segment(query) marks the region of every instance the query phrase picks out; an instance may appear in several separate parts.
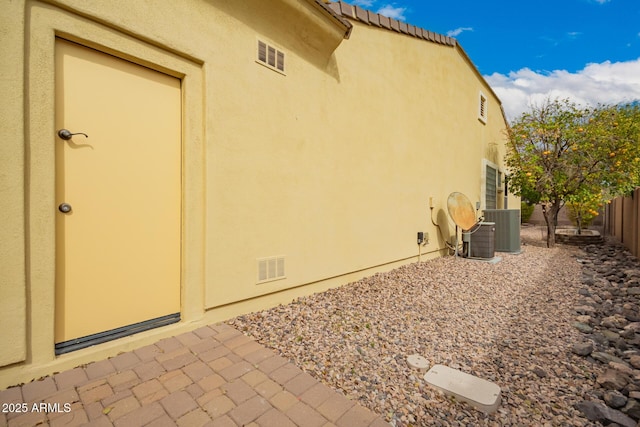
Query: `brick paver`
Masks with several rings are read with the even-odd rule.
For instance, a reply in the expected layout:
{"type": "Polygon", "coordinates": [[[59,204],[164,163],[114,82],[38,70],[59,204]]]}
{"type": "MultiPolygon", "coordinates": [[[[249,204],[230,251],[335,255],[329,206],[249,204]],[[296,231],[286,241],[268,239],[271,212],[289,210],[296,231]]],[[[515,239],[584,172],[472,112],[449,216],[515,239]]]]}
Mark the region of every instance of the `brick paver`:
{"type": "Polygon", "coordinates": [[[296,395],[299,396],[317,383],[317,380],[310,375],[306,373],[301,373],[285,383],[284,385],[287,390],[296,395]]]}
{"type": "Polygon", "coordinates": [[[282,390],[274,395],[269,400],[274,407],[283,412],[288,411],[292,407],[299,402],[298,398],[286,390],[282,390]]]}
{"type": "Polygon", "coordinates": [[[334,394],[322,403],[317,409],[319,412],[331,421],[335,423],[338,419],[352,407],[354,403],[348,400],[343,396],[339,395],[338,393],[334,393],[334,394]]]}
{"type": "Polygon", "coordinates": [[[202,409],[199,408],[184,415],[177,420],[177,425],[180,427],[186,427],[203,426],[212,420],[202,409]]]}
{"type": "Polygon", "coordinates": [[[54,379],[59,390],[63,390],[69,388],[73,388],[74,386],[81,385],[89,381],[89,379],[84,369],[80,368],[75,368],[55,375],[54,379]]]}
{"type": "Polygon", "coordinates": [[[116,401],[108,405],[105,405],[105,410],[102,412],[106,413],[111,420],[114,421],[128,414],[141,406],[137,399],[132,395],[116,401]]]}
{"type": "Polygon", "coordinates": [[[135,366],[133,369],[142,382],[144,381],[158,377],[166,372],[165,368],[160,365],[157,361],[153,360],[149,360],[135,366]]]}
{"type": "Polygon", "coordinates": [[[225,414],[235,407],[234,402],[226,396],[220,395],[207,402],[204,406],[204,408],[209,415],[213,418],[218,418],[225,414]]]}
{"type": "Polygon", "coordinates": [[[283,358],[226,324],[218,324],[199,328],[114,357],[72,369],[19,386],[0,391],[0,403],[42,404],[49,410],[0,414],[0,427],[18,425],[78,426],[82,425],[123,427],[149,425],[157,426],[258,427],[380,427],[387,425],[379,416],[324,385],[283,358]]]}
{"type": "Polygon", "coordinates": [[[37,380],[22,386],[22,393],[24,401],[29,403],[41,400],[58,391],[55,382],[52,377],[48,377],[41,380],[37,380]]]}
{"type": "Polygon", "coordinates": [[[328,421],[322,415],[309,406],[301,402],[299,402],[286,411],[286,415],[295,423],[299,426],[304,427],[321,427],[328,421]]]}
{"type": "Polygon", "coordinates": [[[101,361],[95,362],[90,364],[85,367],[85,371],[89,379],[97,379],[102,378],[108,375],[116,372],[116,370],[108,359],[101,361]]]}
{"type": "Polygon", "coordinates": [[[111,359],[110,360],[113,365],[117,371],[124,371],[140,363],[140,360],[134,352],[126,352],[128,353],[123,353],[111,359]]]}
{"type": "Polygon", "coordinates": [[[194,399],[185,391],[180,391],[171,394],[160,401],[160,402],[168,414],[174,419],[176,419],[197,408],[199,406],[194,399]]]}
{"type": "Polygon", "coordinates": [[[160,404],[156,403],[152,403],[138,408],[121,417],[114,422],[114,426],[118,427],[133,426],[140,426],[148,424],[157,419],[165,415],[165,412],[160,404]]]}
{"type": "Polygon", "coordinates": [[[256,419],[264,413],[273,408],[272,407],[267,400],[260,396],[254,396],[254,397],[246,401],[230,411],[229,411],[228,415],[235,421],[237,425],[243,426],[248,424],[256,419]]]}
{"type": "Polygon", "coordinates": [[[348,410],[345,414],[338,419],[336,423],[338,427],[366,427],[374,420],[375,416],[372,412],[365,408],[361,406],[355,405],[348,410]]]}

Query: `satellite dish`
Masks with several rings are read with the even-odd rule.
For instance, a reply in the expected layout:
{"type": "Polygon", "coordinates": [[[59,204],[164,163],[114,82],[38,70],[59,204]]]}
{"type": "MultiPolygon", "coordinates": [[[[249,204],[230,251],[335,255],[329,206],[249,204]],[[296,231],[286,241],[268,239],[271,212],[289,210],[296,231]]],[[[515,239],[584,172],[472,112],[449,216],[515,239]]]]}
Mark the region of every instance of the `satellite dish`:
{"type": "Polygon", "coordinates": [[[476,214],[473,206],[469,199],[463,194],[459,192],[454,192],[449,195],[447,202],[447,206],[449,214],[452,218],[456,225],[464,230],[469,230],[477,223],[476,214]]]}

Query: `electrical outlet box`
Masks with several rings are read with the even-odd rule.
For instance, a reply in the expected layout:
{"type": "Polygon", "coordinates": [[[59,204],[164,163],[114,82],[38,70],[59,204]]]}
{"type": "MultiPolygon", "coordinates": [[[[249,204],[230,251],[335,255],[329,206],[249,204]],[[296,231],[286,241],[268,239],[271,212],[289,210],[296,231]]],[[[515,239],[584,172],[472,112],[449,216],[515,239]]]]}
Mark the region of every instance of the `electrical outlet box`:
{"type": "Polygon", "coordinates": [[[424,241],[424,233],[422,232],[418,232],[417,235],[417,244],[419,245],[423,243],[424,241]]]}

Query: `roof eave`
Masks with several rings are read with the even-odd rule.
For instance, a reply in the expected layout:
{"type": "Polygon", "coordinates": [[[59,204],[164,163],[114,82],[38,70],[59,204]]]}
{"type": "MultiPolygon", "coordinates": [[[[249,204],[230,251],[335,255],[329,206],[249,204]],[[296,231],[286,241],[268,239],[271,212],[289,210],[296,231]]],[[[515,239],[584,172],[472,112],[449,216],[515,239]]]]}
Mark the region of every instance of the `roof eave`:
{"type": "Polygon", "coordinates": [[[343,17],[338,14],[329,6],[325,0],[306,0],[310,3],[326,17],[339,27],[344,31],[344,39],[349,39],[353,26],[347,19],[343,17]]]}

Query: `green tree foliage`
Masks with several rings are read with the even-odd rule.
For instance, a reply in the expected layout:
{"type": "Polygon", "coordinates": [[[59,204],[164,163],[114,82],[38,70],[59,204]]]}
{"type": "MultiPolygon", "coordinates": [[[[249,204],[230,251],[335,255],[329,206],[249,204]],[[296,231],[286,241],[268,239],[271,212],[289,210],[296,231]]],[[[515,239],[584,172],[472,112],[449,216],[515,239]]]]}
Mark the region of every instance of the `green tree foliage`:
{"type": "Polygon", "coordinates": [[[578,234],[581,234],[583,227],[588,227],[594,218],[599,215],[598,211],[603,205],[603,198],[601,193],[591,192],[586,190],[570,196],[566,202],[566,207],[568,208],[567,215],[570,220],[577,226],[578,234]]]}
{"type": "Polygon", "coordinates": [[[547,247],[555,245],[555,232],[558,212],[565,203],[597,199],[597,204],[630,191],[640,183],[640,107],[636,104],[582,108],[569,100],[546,100],[513,121],[507,132],[509,149],[505,159],[511,175],[509,181],[511,190],[531,202],[541,203],[547,227],[547,247]]]}

